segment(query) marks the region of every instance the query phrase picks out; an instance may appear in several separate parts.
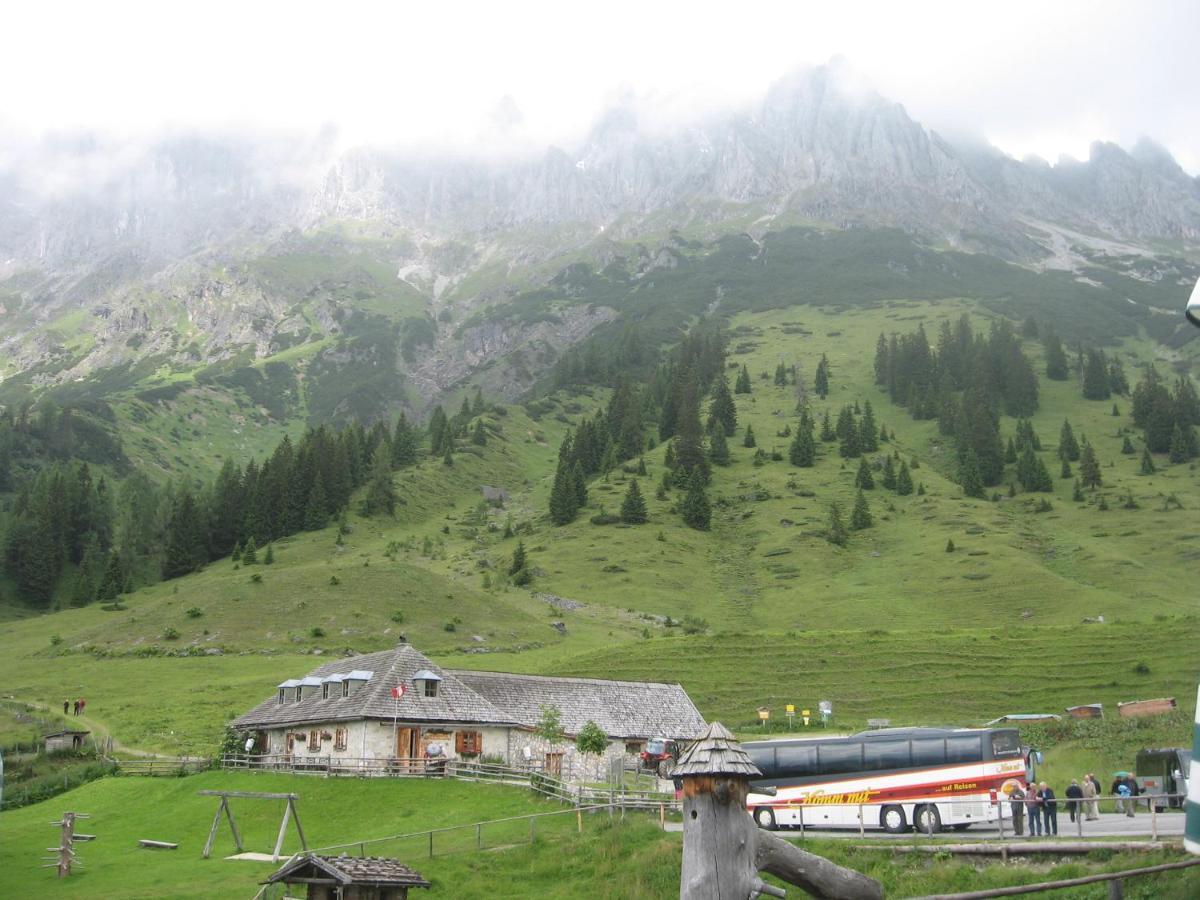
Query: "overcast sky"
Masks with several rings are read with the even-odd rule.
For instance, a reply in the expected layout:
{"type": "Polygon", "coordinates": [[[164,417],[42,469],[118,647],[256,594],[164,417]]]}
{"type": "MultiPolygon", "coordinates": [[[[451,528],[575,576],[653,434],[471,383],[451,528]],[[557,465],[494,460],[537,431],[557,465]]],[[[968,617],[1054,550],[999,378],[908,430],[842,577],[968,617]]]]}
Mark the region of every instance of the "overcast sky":
{"type": "Polygon", "coordinates": [[[528,143],[570,143],[605,105],[624,95],[677,112],[750,101],[788,70],[842,56],[865,81],[931,128],[978,133],[1015,157],[1035,153],[1053,162],[1063,153],[1086,159],[1091,140],[1110,140],[1128,146],[1144,134],[1165,145],[1189,172],[1200,172],[1200,3],[1195,0],[991,2],[824,3],[686,2],[413,2],[210,0],[202,3],[44,2],[8,7],[0,66],[0,130],[12,137],[86,128],[121,136],[152,134],[165,127],[309,131],[335,123],[342,143],[387,142],[482,146],[504,130],[528,143]]]}

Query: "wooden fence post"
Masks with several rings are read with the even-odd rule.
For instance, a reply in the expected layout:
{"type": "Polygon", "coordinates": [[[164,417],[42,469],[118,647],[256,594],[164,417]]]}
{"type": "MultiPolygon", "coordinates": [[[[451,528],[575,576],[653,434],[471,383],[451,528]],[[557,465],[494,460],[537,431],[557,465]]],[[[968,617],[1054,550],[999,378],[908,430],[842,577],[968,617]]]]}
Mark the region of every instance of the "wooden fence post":
{"type": "Polygon", "coordinates": [[[757,873],[763,870],[801,888],[814,896],[847,900],[882,900],[881,884],[855,871],[841,867],[757,828],[745,807],[750,779],[761,774],[730,732],[718,723],[713,723],[686,750],[672,770],[672,775],[683,780],[684,841],[680,889],[680,900],[716,900],[756,896],[760,892],[782,896],[782,891],[762,883],[757,873]]]}

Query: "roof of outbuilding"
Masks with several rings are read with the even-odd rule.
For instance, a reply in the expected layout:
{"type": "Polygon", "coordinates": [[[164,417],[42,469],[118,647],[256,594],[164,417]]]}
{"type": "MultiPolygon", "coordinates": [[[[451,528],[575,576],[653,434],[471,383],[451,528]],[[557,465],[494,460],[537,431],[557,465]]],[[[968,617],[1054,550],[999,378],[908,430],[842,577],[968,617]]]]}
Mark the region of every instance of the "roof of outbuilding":
{"type": "Polygon", "coordinates": [[[285,882],[290,878],[314,877],[319,874],[332,879],[343,885],[372,885],[422,887],[429,887],[431,883],[409,867],[392,858],[340,856],[336,857],[305,854],[294,858],[270,876],[265,883],[285,882]]]}
{"type": "Polygon", "coordinates": [[[525,675],[482,671],[450,670],[449,674],[513,717],[521,726],[537,727],[543,705],[555,706],[561,711],[561,725],[567,734],[577,734],[586,722],[593,721],[610,737],[648,737],[693,738],[705,728],[705,721],[681,686],[677,684],[620,681],[598,679],[525,675]]]}
{"type": "Polygon", "coordinates": [[[295,702],[289,697],[281,703],[276,696],[261,703],[232,723],[235,727],[252,728],[362,719],[390,719],[396,716],[409,721],[515,724],[511,713],[503,712],[458,679],[440,669],[425,656],[410,646],[402,645],[390,650],[326,663],[309,673],[308,678],[319,679],[353,669],[352,676],[370,674],[366,684],[348,697],[332,696],[326,699],[318,695],[295,702]],[[410,689],[397,701],[391,694],[392,688],[401,684],[410,685],[415,675],[422,670],[431,670],[442,675],[436,697],[428,697],[410,689]]]}

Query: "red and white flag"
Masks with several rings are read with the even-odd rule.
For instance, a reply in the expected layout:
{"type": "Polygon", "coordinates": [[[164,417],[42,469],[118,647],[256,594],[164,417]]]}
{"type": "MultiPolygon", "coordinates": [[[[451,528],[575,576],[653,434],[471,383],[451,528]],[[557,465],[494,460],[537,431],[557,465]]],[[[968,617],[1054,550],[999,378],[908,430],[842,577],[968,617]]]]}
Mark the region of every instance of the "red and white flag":
{"type": "Polygon", "coordinates": [[[406,692],[407,685],[400,684],[391,688],[391,694],[394,699],[398,700],[402,698],[406,692]]]}

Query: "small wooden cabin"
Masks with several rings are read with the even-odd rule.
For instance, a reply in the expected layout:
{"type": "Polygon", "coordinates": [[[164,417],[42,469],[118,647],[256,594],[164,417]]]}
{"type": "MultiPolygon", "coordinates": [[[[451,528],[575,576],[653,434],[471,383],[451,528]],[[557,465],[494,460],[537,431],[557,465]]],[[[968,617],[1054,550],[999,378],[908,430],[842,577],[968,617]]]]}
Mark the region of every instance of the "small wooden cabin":
{"type": "Polygon", "coordinates": [[[48,753],[83,749],[85,737],[91,732],[86,730],[73,730],[70,729],[44,735],[44,750],[48,753]]]}
{"type": "Polygon", "coordinates": [[[1118,712],[1121,717],[1132,718],[1137,718],[1169,714],[1177,708],[1176,698],[1154,698],[1156,699],[1128,701],[1118,703],[1118,712]]]}
{"type": "Polygon", "coordinates": [[[323,856],[305,854],[295,857],[267,879],[263,884],[305,885],[307,900],[407,900],[410,887],[429,888],[431,884],[418,873],[394,859],[381,857],[323,856]]]}

